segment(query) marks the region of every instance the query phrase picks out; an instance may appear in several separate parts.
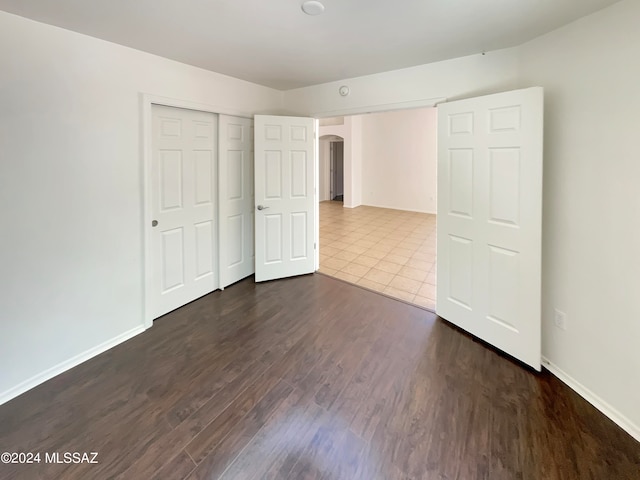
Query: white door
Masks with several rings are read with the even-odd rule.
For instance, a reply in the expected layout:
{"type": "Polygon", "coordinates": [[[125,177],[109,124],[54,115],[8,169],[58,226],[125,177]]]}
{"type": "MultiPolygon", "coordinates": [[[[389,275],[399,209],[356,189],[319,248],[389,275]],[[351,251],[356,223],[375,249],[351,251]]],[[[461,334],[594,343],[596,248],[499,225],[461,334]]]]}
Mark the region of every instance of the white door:
{"type": "Polygon", "coordinates": [[[220,286],[223,288],[254,273],[254,194],[253,119],[219,115],[219,203],[220,233],[219,237],[220,249],[220,286]]]}
{"type": "Polygon", "coordinates": [[[214,215],[217,198],[216,156],[217,120],[215,114],[169,107],[153,105],[151,188],[152,213],[153,219],[150,240],[152,271],[149,296],[149,306],[152,318],[156,318],[218,288],[217,269],[216,223],[214,215]]]}
{"type": "Polygon", "coordinates": [[[315,219],[316,213],[315,186],[315,119],[309,118],[258,115],[254,117],[255,123],[255,263],[255,278],[257,282],[315,272],[315,219]]]}
{"type": "Polygon", "coordinates": [[[438,315],[536,369],[541,370],[541,236],[542,178],[543,90],[537,87],[442,104],[438,108],[438,181],[437,260],[438,269],[436,310],[438,315]]]}

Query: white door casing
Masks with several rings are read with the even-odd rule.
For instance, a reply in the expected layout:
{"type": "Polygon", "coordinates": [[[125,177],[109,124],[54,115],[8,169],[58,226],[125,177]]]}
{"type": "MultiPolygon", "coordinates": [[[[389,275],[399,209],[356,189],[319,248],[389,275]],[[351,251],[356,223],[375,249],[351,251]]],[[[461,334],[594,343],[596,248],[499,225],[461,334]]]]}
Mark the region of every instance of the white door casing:
{"type": "Polygon", "coordinates": [[[438,181],[437,260],[438,267],[436,312],[443,318],[538,370],[541,366],[541,253],[543,89],[536,87],[442,104],[438,106],[438,181]]]}
{"type": "Polygon", "coordinates": [[[257,115],[254,119],[255,125],[255,278],[257,282],[311,273],[316,269],[315,250],[316,235],[315,228],[317,207],[315,199],[316,180],[315,175],[315,157],[317,152],[315,137],[316,120],[312,118],[257,115]]]}
{"type": "Polygon", "coordinates": [[[219,205],[220,231],[219,240],[220,286],[223,288],[254,273],[255,256],[254,251],[254,183],[253,174],[254,170],[253,147],[254,140],[253,119],[223,115],[219,115],[219,122],[219,205]]]}
{"type": "Polygon", "coordinates": [[[151,229],[150,238],[151,281],[148,307],[152,318],[156,318],[169,312],[218,288],[217,263],[217,223],[215,217],[217,198],[217,119],[215,114],[164,106],[152,105],[151,211],[153,220],[158,224],[151,229]]]}

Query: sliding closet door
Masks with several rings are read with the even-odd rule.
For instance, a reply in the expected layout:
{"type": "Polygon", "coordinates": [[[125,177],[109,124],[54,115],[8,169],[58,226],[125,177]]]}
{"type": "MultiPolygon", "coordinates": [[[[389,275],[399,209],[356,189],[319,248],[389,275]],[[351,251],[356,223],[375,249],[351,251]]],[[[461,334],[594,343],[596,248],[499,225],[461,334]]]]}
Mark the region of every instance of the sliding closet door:
{"type": "Polygon", "coordinates": [[[215,114],[164,106],[152,105],[151,207],[152,217],[150,228],[150,251],[147,258],[151,265],[151,277],[148,283],[148,307],[152,318],[157,318],[218,288],[217,261],[218,256],[217,233],[217,118],[215,114]]]}
{"type": "Polygon", "coordinates": [[[219,174],[220,178],[219,193],[220,231],[220,286],[223,288],[254,273],[255,267],[254,244],[254,208],[253,119],[219,115],[219,174]]]}

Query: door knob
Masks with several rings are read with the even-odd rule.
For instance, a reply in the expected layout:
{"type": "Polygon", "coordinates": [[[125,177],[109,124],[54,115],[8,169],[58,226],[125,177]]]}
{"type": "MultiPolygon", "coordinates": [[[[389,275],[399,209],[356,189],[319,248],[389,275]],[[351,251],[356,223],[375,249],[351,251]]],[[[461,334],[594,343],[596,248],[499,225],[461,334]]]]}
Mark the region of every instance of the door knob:
{"type": "Polygon", "coordinates": [[[262,210],[269,208],[270,207],[266,207],[262,205],[258,205],[257,208],[257,209],[261,211],[262,210]]]}
{"type": "Polygon", "coordinates": [[[156,220],[152,220],[152,227],[156,227],[158,225],[158,221],[156,220]]]}

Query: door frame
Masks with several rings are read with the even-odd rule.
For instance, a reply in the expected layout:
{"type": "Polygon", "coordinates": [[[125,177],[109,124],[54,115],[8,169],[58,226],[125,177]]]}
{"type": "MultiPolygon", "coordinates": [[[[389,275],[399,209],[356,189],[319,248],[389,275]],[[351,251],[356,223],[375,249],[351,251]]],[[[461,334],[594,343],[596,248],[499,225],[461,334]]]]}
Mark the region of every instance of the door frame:
{"type": "MultiPolygon", "coordinates": [[[[142,187],[141,206],[142,213],[141,238],[143,264],[141,269],[142,281],[142,299],[144,328],[147,329],[154,325],[150,307],[151,301],[151,290],[149,286],[152,282],[151,240],[152,202],[151,198],[152,144],[152,105],[158,105],[198,111],[214,114],[222,114],[253,119],[252,113],[184,100],[142,93],[139,93],[141,125],[141,161],[140,170],[142,187]]],[[[216,210],[216,238],[219,248],[219,217],[218,213],[219,199],[217,199],[216,210]]],[[[217,277],[220,282],[220,268],[219,249],[214,253],[217,260],[217,277]]]]}
{"type": "MultiPolygon", "coordinates": [[[[419,108],[436,108],[439,104],[450,100],[446,97],[435,97],[405,102],[398,102],[383,104],[372,104],[358,107],[322,112],[312,112],[309,115],[317,119],[339,116],[349,116],[366,114],[371,113],[381,113],[419,108]]],[[[343,174],[346,178],[347,169],[350,173],[354,170],[350,156],[348,162],[345,154],[343,161],[343,174]]],[[[317,250],[317,265],[316,269],[319,269],[319,256],[321,247],[319,241],[319,211],[316,219],[317,240],[319,248],[317,250]]],[[[340,133],[329,131],[323,135],[336,135],[342,137],[346,147],[346,140],[340,133]]],[[[344,208],[353,208],[344,204],[344,208]]],[[[318,138],[320,138],[320,132],[318,129],[318,138]]],[[[327,126],[328,129],[334,126],[327,126]]]]}

